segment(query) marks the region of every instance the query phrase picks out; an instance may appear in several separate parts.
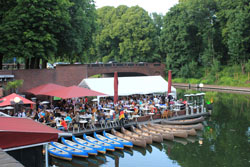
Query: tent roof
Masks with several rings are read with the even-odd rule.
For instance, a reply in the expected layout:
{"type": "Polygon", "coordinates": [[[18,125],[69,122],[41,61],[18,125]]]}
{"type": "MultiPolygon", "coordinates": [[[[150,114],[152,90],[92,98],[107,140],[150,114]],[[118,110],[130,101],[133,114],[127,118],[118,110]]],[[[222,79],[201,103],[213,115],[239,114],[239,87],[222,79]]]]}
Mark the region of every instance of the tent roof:
{"type": "Polygon", "coordinates": [[[13,93],[9,95],[0,99],[0,107],[3,106],[13,105],[11,103],[12,100],[13,102],[14,98],[19,97],[21,100],[23,105],[24,104],[35,104],[35,103],[17,94],[13,93]]]}
{"type": "Polygon", "coordinates": [[[67,87],[63,88],[53,91],[45,93],[45,95],[54,96],[59,97],[65,99],[69,98],[73,98],[87,96],[100,96],[107,95],[96,91],[94,91],[89,89],[76,86],[70,86],[72,87],[67,87]]]}
{"type": "Polygon", "coordinates": [[[63,133],[63,132],[34,121],[34,120],[26,118],[5,117],[0,117],[0,148],[7,149],[5,148],[10,148],[35,144],[54,141],[57,141],[58,137],[58,133],[63,133]]]}
{"type": "MultiPolygon", "coordinates": [[[[118,95],[121,96],[125,96],[135,94],[141,94],[162,93],[166,93],[168,90],[168,83],[160,76],[139,76],[137,77],[119,77],[118,80],[118,95]]],[[[95,78],[83,79],[79,85],[81,87],[89,88],[92,90],[99,91],[111,96],[114,96],[114,79],[113,77],[111,78],[95,78]]],[[[176,88],[172,87],[172,92],[176,93],[176,88]]]]}
{"type": "Polygon", "coordinates": [[[34,88],[30,89],[27,91],[25,92],[31,93],[35,95],[42,95],[47,92],[53,91],[58,89],[65,88],[65,86],[63,86],[51,83],[46,84],[42,85],[41,85],[34,88]]]}

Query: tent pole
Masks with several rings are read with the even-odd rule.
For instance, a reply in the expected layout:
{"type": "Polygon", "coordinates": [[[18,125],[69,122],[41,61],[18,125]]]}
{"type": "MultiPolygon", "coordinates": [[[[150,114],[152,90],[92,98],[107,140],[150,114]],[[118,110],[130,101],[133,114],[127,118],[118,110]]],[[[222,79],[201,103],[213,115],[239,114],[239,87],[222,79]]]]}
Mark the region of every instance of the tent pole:
{"type": "Polygon", "coordinates": [[[48,159],[48,143],[46,143],[45,146],[45,167],[46,167],[50,166],[47,164],[49,164],[48,159]]]}

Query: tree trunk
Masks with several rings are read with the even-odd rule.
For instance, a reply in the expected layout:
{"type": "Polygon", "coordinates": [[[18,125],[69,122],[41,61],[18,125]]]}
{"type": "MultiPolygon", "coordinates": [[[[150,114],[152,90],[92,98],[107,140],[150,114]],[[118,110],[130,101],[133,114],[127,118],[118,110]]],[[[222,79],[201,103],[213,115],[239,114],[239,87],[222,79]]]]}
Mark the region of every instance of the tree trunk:
{"type": "Polygon", "coordinates": [[[35,58],[34,57],[30,59],[30,69],[35,69],[35,58]]]}
{"type": "Polygon", "coordinates": [[[42,69],[46,69],[47,67],[47,63],[48,61],[44,59],[42,61],[42,69]]]}
{"type": "Polygon", "coordinates": [[[0,53],[0,70],[4,69],[3,68],[2,62],[3,58],[3,54],[0,53]]]}
{"type": "Polygon", "coordinates": [[[30,69],[30,64],[29,66],[30,62],[30,60],[31,59],[27,58],[25,60],[25,69],[30,69]]]}
{"type": "Polygon", "coordinates": [[[40,69],[40,58],[35,58],[35,64],[34,68],[36,69],[40,69]]]}
{"type": "Polygon", "coordinates": [[[245,64],[243,63],[241,64],[242,74],[245,74],[245,64]]]}

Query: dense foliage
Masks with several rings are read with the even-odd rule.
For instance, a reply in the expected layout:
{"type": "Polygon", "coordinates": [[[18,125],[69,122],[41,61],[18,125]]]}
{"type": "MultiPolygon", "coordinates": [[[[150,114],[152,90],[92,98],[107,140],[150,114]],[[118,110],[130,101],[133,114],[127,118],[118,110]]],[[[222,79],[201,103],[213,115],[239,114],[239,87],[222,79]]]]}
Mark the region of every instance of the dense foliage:
{"type": "Polygon", "coordinates": [[[114,61],[119,62],[161,62],[166,64],[166,71],[171,69],[175,78],[199,78],[204,77],[203,80],[214,82],[218,80],[218,73],[224,70],[225,66],[239,67],[241,73],[250,72],[250,0],[182,0],[163,15],[155,13],[150,14],[138,6],[128,7],[123,5],[116,8],[108,6],[100,8],[96,10],[93,0],[12,0],[6,1],[0,0],[0,6],[1,10],[0,15],[0,63],[4,59],[16,57],[22,58],[26,60],[26,68],[37,68],[43,59],[44,64],[48,61],[60,61],[89,63],[114,61]]]}

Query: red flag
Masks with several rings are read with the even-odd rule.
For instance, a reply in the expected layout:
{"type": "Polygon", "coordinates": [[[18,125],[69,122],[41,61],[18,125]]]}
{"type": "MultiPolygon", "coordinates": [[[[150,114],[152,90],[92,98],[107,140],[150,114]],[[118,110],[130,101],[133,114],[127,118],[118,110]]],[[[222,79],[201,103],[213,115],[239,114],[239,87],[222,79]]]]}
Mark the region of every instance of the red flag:
{"type": "Polygon", "coordinates": [[[169,69],[168,74],[168,94],[171,93],[172,79],[171,69],[170,71],[169,69]]]}
{"type": "Polygon", "coordinates": [[[117,104],[118,100],[118,75],[116,71],[114,74],[114,104],[117,104]]]}

